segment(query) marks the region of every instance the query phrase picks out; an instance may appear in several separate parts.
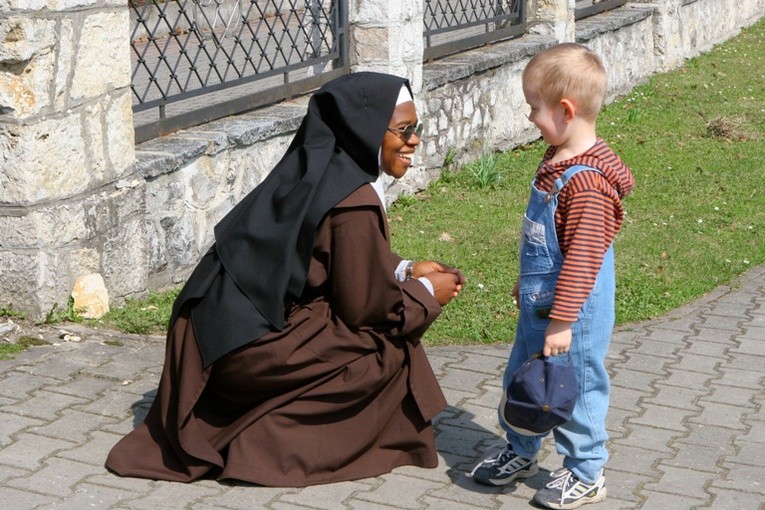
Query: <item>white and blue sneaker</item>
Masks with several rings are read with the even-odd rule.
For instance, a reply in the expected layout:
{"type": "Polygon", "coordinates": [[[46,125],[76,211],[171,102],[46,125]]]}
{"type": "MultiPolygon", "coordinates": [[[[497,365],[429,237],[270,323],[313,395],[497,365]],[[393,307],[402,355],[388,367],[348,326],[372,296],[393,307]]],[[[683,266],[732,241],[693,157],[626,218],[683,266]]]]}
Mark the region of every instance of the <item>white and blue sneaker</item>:
{"type": "Polygon", "coordinates": [[[514,453],[510,444],[507,444],[504,448],[495,453],[491,453],[475,466],[470,475],[475,481],[485,485],[491,485],[498,486],[508,484],[519,478],[527,478],[535,475],[538,471],[538,465],[536,459],[528,459],[520,457],[514,453]]]}
{"type": "Polygon", "coordinates": [[[534,502],[547,508],[556,509],[575,509],[585,504],[601,502],[606,498],[605,476],[601,476],[593,485],[583,482],[566,467],[549,474],[553,479],[542,488],[537,491],[533,498],[534,502]]]}

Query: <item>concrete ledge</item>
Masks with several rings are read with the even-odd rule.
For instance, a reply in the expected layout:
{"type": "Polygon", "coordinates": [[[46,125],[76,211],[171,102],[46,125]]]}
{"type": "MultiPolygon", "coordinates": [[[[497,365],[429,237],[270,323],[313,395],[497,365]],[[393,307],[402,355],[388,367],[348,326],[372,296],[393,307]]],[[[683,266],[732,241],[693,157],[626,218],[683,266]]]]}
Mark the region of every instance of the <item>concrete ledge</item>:
{"type": "Polygon", "coordinates": [[[657,10],[656,6],[649,4],[627,4],[625,6],[590,17],[581,20],[576,23],[576,42],[585,43],[605,33],[613,32],[622,28],[639,22],[653,15],[657,10]]]}

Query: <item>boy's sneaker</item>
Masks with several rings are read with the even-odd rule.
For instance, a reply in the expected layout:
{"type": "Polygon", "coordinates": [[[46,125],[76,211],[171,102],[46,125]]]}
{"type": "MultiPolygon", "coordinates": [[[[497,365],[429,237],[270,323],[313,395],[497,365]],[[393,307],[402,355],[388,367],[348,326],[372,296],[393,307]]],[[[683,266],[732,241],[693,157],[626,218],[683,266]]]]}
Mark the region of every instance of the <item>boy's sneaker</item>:
{"type": "Polygon", "coordinates": [[[528,459],[520,457],[513,452],[510,444],[507,444],[502,450],[486,457],[472,470],[471,475],[474,480],[485,485],[495,485],[495,486],[508,484],[519,478],[526,478],[535,475],[538,471],[538,465],[536,459],[528,459]]]}
{"type": "Polygon", "coordinates": [[[549,474],[554,479],[538,490],[533,498],[534,502],[547,508],[556,509],[574,509],[585,504],[599,502],[605,500],[606,496],[605,477],[601,475],[595,484],[587,484],[578,479],[570,470],[564,468],[549,474]]]}

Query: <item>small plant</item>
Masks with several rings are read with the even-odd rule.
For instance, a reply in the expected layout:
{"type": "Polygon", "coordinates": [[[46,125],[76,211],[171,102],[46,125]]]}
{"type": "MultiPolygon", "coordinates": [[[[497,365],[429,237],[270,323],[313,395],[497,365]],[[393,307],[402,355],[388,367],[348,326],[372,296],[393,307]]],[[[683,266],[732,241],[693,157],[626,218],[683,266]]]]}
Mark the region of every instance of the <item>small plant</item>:
{"type": "Polygon", "coordinates": [[[20,337],[16,344],[25,349],[29,347],[34,346],[50,345],[50,342],[42,339],[26,335],[20,337]]]}
{"type": "Polygon", "coordinates": [[[493,152],[485,152],[479,160],[469,165],[468,167],[474,179],[474,181],[479,188],[486,188],[496,183],[500,180],[501,174],[499,163],[499,155],[493,152]]]}
{"type": "Polygon", "coordinates": [[[397,207],[407,208],[418,202],[418,200],[415,196],[407,194],[401,194],[396,198],[396,203],[397,207]]]}
{"type": "Polygon", "coordinates": [[[75,309],[74,304],[74,298],[70,295],[66,310],[59,309],[59,305],[56,301],[53,305],[42,322],[44,324],[51,324],[61,322],[81,322],[84,320],[81,316],[82,310],[75,309]]]}
{"type": "Polygon", "coordinates": [[[25,350],[25,347],[17,344],[0,344],[0,359],[5,361],[14,359],[15,355],[24,350],[25,350]]]}
{"type": "Polygon", "coordinates": [[[161,334],[166,331],[173,304],[181,289],[180,287],[163,292],[157,293],[152,292],[144,299],[126,299],[123,306],[113,308],[100,319],[93,323],[111,327],[127,333],[142,334],[161,334]]]}
{"type": "Polygon", "coordinates": [[[5,305],[0,305],[0,317],[18,318],[22,319],[26,318],[26,313],[18,311],[13,308],[12,304],[5,305]]]}

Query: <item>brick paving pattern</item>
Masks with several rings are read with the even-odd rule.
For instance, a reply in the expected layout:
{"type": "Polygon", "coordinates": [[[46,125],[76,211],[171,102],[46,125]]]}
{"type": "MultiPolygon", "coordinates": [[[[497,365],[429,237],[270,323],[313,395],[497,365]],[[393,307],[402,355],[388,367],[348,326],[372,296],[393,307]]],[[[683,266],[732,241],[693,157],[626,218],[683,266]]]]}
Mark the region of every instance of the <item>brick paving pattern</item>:
{"type": "MultiPolygon", "coordinates": [[[[297,489],[271,488],[206,481],[187,484],[120,478],[104,470],[103,462],[110,447],[143,418],[154,395],[164,353],[163,337],[127,335],[66,325],[81,341],[57,340],[53,345],[30,348],[11,361],[0,361],[0,507],[12,510],[35,509],[286,509],[534,509],[530,501],[550,470],[558,469],[561,460],[548,439],[540,456],[540,473],[518,485],[500,488],[481,487],[466,475],[487,449],[501,443],[495,412],[501,391],[501,376],[510,345],[429,348],[429,356],[450,404],[435,422],[441,462],[437,469],[397,468],[393,473],[370,479],[297,489]]],[[[615,334],[608,362],[612,378],[612,405],[608,420],[611,458],[607,467],[608,500],[591,508],[618,509],[664,509],[765,510],[765,268],[753,268],[731,287],[725,286],[659,319],[620,327],[615,334]]]]}

